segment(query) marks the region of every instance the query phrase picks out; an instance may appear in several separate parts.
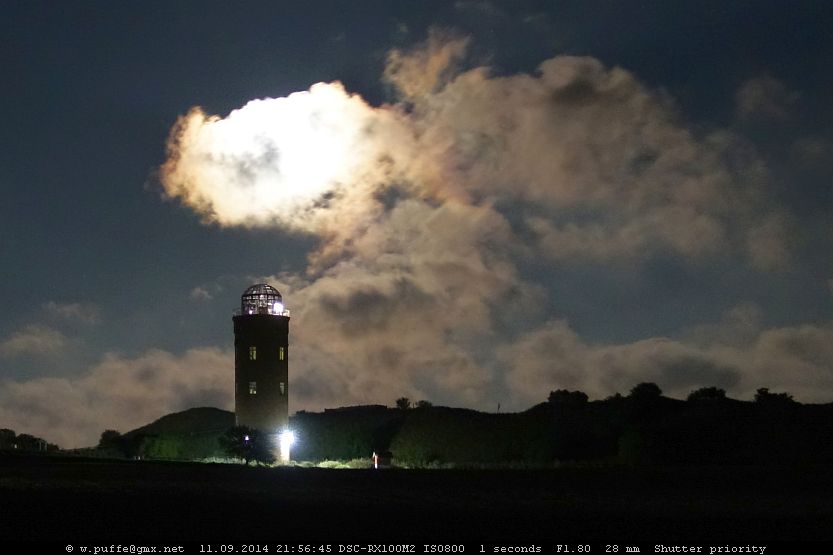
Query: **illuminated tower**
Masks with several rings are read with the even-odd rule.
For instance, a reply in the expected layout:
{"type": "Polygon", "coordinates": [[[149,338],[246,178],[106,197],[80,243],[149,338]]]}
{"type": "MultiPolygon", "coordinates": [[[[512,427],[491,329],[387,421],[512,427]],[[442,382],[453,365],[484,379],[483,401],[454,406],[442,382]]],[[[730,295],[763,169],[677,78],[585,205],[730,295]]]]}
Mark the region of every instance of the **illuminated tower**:
{"type": "MultiPolygon", "coordinates": [[[[233,316],[235,340],[235,413],[236,425],[255,428],[271,436],[288,431],[288,339],[290,312],[284,307],[281,294],[268,284],[257,284],[246,289],[241,298],[241,308],[233,316]]],[[[288,445],[283,445],[288,436],[281,438],[281,458],[288,459],[288,445]]]]}

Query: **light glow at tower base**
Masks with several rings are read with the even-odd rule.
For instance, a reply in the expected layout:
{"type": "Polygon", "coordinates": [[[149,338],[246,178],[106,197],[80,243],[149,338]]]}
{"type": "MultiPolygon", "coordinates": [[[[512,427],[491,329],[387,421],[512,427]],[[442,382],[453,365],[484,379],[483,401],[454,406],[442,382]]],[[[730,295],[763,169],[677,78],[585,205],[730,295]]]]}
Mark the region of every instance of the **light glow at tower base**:
{"type": "Polygon", "coordinates": [[[290,430],[284,430],[279,435],[279,440],[280,462],[285,463],[290,462],[290,449],[295,440],[295,434],[290,430]]]}

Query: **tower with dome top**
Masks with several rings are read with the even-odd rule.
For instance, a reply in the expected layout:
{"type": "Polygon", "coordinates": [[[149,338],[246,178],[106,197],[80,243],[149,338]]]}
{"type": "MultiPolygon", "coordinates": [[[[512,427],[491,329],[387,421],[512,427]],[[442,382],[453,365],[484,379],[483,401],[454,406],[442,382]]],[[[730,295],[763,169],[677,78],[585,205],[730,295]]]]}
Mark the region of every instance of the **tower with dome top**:
{"type": "Polygon", "coordinates": [[[289,394],[288,371],[288,343],[290,312],[284,305],[281,293],[269,284],[254,284],[243,292],[240,308],[233,315],[235,343],[235,425],[254,428],[271,437],[280,437],[281,459],[288,459],[288,446],[283,444],[290,442],[288,402],[289,394]]]}

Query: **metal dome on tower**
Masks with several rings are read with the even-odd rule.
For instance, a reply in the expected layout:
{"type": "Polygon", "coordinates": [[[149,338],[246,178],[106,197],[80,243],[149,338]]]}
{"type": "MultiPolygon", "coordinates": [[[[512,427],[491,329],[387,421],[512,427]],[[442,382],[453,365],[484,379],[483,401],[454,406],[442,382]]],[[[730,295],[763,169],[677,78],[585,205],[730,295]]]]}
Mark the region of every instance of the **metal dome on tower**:
{"type": "Polygon", "coordinates": [[[260,283],[251,286],[245,290],[241,297],[241,303],[240,314],[267,314],[283,316],[290,316],[289,310],[284,307],[281,293],[276,289],[268,284],[260,283]]]}

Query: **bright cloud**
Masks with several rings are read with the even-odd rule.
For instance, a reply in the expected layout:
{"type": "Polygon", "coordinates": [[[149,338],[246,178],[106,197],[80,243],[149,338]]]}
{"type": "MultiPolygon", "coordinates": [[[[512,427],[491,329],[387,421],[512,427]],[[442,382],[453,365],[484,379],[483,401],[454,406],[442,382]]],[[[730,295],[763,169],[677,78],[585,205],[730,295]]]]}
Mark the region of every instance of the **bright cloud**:
{"type": "MultiPolygon", "coordinates": [[[[606,67],[594,58],[561,56],[543,62],[535,75],[493,76],[487,67],[461,71],[467,40],[434,34],[417,49],[391,52],[383,78],[399,88],[404,104],[373,107],[338,83],[316,84],[309,90],[282,98],[253,101],[223,118],[194,109],[173,130],[163,176],[165,191],[212,222],[226,226],[273,226],[316,234],[321,240],[305,272],[283,274],[271,279],[285,293],[293,310],[293,403],[306,408],[393,400],[401,395],[490,409],[498,401],[518,409],[544,399],[553,387],[581,388],[596,396],[629,389],[635,381],[655,380],[674,393],[705,385],[719,385],[745,394],[756,376],[770,376],[764,365],[753,363],[769,342],[767,333],[755,329],[760,346],[744,348],[653,338],[623,345],[597,346],[582,340],[565,321],[544,313],[546,282],[522,275],[521,264],[532,259],[556,272],[561,264],[639,264],[658,253],[669,253],[695,264],[703,260],[744,260],[748,266],[764,270],[782,267],[789,262],[788,218],[767,196],[767,166],[727,129],[699,135],[688,128],[665,93],[648,88],[626,69],[606,67]]],[[[771,385],[823,383],[823,366],[813,366],[771,385]]]]}
{"type": "Polygon", "coordinates": [[[178,121],[169,141],[169,159],[163,167],[163,183],[168,196],[179,199],[202,215],[206,221],[226,226],[282,226],[293,230],[325,234],[332,232],[345,223],[341,215],[354,222],[376,207],[371,196],[376,186],[389,178],[390,137],[396,142],[401,131],[396,110],[372,108],[357,95],[350,95],[340,83],[319,83],[304,91],[281,98],[255,100],[224,118],[207,115],[197,107],[178,121]]]}
{"type": "Polygon", "coordinates": [[[61,319],[66,321],[80,323],[88,325],[94,325],[100,323],[101,319],[101,313],[97,306],[90,303],[60,303],[53,301],[48,301],[41,306],[45,314],[51,317],[61,319]]]}
{"type": "Polygon", "coordinates": [[[68,343],[67,337],[59,331],[49,327],[38,325],[30,325],[21,330],[10,335],[0,343],[0,354],[10,356],[33,355],[37,356],[50,355],[60,352],[68,343]]]}

